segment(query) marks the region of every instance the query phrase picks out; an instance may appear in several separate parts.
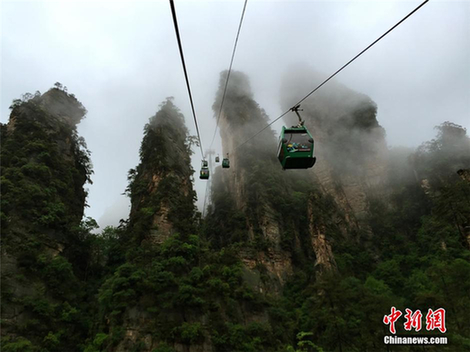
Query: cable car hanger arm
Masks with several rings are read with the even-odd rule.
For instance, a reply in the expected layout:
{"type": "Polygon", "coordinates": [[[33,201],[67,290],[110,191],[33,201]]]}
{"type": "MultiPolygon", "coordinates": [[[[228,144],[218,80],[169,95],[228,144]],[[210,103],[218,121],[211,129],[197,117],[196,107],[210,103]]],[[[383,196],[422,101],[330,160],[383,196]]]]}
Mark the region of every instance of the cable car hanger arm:
{"type": "Polygon", "coordinates": [[[297,127],[303,127],[305,122],[301,117],[298,111],[303,111],[303,109],[298,109],[300,108],[300,104],[297,105],[291,108],[291,111],[294,111],[298,117],[299,121],[299,125],[298,123],[297,127]]]}

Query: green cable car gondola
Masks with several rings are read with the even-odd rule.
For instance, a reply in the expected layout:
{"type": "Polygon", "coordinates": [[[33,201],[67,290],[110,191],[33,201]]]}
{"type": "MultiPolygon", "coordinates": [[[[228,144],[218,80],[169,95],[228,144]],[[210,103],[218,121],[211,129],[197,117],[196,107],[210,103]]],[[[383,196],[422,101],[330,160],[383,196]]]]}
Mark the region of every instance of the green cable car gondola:
{"type": "Polygon", "coordinates": [[[227,152],[227,157],[225,158],[223,158],[222,163],[222,167],[225,168],[230,168],[230,163],[228,155],[228,154],[227,152]]]}
{"type": "Polygon", "coordinates": [[[218,163],[220,162],[220,159],[218,154],[215,159],[215,162],[218,163]]]}
{"type": "Polygon", "coordinates": [[[202,166],[200,172],[200,179],[209,179],[210,171],[209,173],[208,162],[205,160],[202,161],[202,166]]]}
{"type": "Polygon", "coordinates": [[[316,161],[316,157],[314,157],[314,141],[312,136],[303,124],[304,123],[298,114],[299,106],[292,109],[299,116],[299,125],[290,128],[282,127],[278,152],[278,158],[282,165],[283,169],[305,169],[313,167],[316,161]]]}
{"type": "Polygon", "coordinates": [[[200,172],[200,179],[209,179],[209,175],[210,173],[208,168],[202,168],[200,172]]]}

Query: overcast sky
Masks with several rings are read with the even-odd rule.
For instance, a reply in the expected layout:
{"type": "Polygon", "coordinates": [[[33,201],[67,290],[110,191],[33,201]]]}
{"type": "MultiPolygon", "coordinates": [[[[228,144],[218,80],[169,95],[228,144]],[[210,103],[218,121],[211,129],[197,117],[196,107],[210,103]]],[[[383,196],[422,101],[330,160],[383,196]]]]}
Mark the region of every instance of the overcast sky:
{"type": "MultiPolygon", "coordinates": [[[[84,136],[91,151],[94,166],[93,185],[88,185],[89,192],[87,215],[96,219],[101,226],[116,225],[120,218],[128,218],[128,201],[122,194],[127,184],[127,171],[138,164],[138,153],[145,125],[166,97],[172,96],[186,118],[187,125],[191,133],[195,132],[168,1],[1,1],[1,123],[8,122],[10,102],[26,92],[47,91],[58,80],[85,105],[88,111],[87,117],[79,126],[79,133],[84,136]]],[[[448,120],[470,129],[470,1],[431,1],[336,77],[338,81],[357,91],[369,95],[378,105],[378,121],[386,129],[388,145],[416,146],[435,136],[434,126],[448,120]]],[[[289,66],[303,64],[330,75],[423,1],[271,1],[249,0],[233,68],[248,73],[256,100],[273,120],[282,113],[279,101],[281,79],[289,66]]],[[[175,1],[182,41],[204,147],[210,144],[215,126],[212,109],[220,72],[228,67],[244,1],[175,1]]],[[[196,177],[195,183],[200,205],[204,198],[205,183],[196,177]]],[[[200,151],[196,150],[192,162],[196,170],[200,165],[200,151]]],[[[280,120],[272,127],[278,131],[283,124],[280,120]]],[[[214,147],[221,148],[219,139],[214,147]]]]}

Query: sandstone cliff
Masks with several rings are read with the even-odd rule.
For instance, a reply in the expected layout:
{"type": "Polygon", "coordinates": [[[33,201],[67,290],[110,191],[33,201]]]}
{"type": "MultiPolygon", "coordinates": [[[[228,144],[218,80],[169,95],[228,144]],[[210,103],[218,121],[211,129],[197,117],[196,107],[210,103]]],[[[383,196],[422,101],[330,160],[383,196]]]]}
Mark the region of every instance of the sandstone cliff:
{"type": "MultiPolygon", "coordinates": [[[[307,170],[293,170],[283,171],[276,156],[277,144],[272,128],[266,129],[254,138],[250,139],[254,133],[265,127],[269,121],[265,113],[253,99],[248,78],[240,72],[233,72],[229,83],[223,108],[219,123],[224,155],[228,153],[231,161],[231,169],[218,169],[215,176],[213,191],[213,213],[207,216],[217,218],[226,199],[221,200],[221,193],[232,200],[232,212],[239,212],[245,222],[246,238],[234,238],[228,239],[231,235],[219,234],[228,237],[222,243],[242,241],[246,244],[239,254],[249,272],[255,276],[265,271],[269,279],[262,282],[257,282],[256,286],[261,291],[281,290],[284,283],[293,273],[295,262],[301,258],[317,262],[321,271],[334,268],[334,260],[330,245],[325,238],[328,222],[332,223],[332,219],[324,219],[317,217],[308,199],[320,191],[315,180],[308,176],[307,170]]],[[[222,74],[218,98],[213,106],[215,112],[219,111],[225,74],[222,74]]],[[[241,226],[238,231],[244,231],[241,226]]]]}
{"type": "Polygon", "coordinates": [[[184,117],[173,104],[171,98],[161,104],[159,112],[151,118],[145,129],[145,133],[140,152],[141,161],[135,170],[131,170],[129,176],[131,182],[129,188],[132,206],[130,216],[130,225],[134,233],[140,232],[141,239],[156,243],[161,243],[173,233],[177,232],[194,233],[195,229],[194,224],[195,209],[193,203],[196,196],[192,186],[191,178],[194,172],[190,165],[190,148],[187,129],[184,124],[184,117]]]}
{"type": "MultiPolygon", "coordinates": [[[[77,240],[87,194],[83,187],[91,173],[91,164],[84,140],[77,135],[76,126],[87,112],[82,104],[72,95],[61,89],[53,88],[44,94],[24,95],[23,100],[15,99],[8,124],[2,127],[1,150],[2,173],[2,334],[6,340],[18,340],[25,345],[43,345],[44,336],[59,334],[62,325],[70,324],[60,319],[60,310],[75,310],[81,299],[74,291],[79,284],[75,274],[83,268],[79,265],[74,272],[68,258],[77,240]]],[[[63,339],[61,346],[74,343],[70,337],[63,339]]]]}

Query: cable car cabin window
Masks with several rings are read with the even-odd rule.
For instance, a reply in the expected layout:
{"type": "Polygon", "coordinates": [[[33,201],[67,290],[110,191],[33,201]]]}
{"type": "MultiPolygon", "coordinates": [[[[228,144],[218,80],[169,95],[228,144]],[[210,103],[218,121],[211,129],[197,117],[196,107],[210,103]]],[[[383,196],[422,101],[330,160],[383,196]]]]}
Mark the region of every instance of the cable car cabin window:
{"type": "Polygon", "coordinates": [[[307,133],[303,132],[292,132],[288,133],[286,130],[284,137],[287,141],[285,144],[288,152],[290,153],[297,152],[307,152],[311,151],[311,142],[309,141],[310,137],[307,133]]]}

